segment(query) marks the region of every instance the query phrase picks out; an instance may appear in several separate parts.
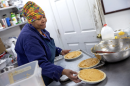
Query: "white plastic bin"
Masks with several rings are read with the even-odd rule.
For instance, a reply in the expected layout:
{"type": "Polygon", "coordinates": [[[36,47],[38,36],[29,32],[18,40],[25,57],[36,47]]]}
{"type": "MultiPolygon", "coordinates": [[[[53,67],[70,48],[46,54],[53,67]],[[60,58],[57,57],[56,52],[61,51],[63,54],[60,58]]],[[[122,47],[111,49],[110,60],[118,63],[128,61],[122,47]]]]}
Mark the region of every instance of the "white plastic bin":
{"type": "Polygon", "coordinates": [[[34,61],[32,62],[31,62],[27,64],[23,65],[13,69],[10,71],[4,73],[0,75],[0,86],[45,86],[44,82],[41,75],[41,69],[38,65],[38,61],[34,61]]]}

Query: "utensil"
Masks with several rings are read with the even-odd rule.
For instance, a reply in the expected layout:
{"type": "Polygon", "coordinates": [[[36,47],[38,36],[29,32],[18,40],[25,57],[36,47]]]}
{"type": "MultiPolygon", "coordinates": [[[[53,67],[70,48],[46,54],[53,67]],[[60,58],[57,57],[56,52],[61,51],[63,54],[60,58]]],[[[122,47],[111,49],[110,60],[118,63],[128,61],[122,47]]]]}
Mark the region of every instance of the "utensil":
{"type": "Polygon", "coordinates": [[[96,53],[115,53],[115,52],[103,51],[96,51],[96,53]]]}
{"type": "Polygon", "coordinates": [[[117,62],[125,59],[129,57],[130,55],[130,39],[113,39],[111,40],[103,41],[96,45],[91,49],[91,52],[96,55],[96,54],[101,55],[101,56],[103,59],[104,60],[107,62],[117,62]],[[96,51],[101,51],[116,52],[114,53],[96,53],[96,51]]]}

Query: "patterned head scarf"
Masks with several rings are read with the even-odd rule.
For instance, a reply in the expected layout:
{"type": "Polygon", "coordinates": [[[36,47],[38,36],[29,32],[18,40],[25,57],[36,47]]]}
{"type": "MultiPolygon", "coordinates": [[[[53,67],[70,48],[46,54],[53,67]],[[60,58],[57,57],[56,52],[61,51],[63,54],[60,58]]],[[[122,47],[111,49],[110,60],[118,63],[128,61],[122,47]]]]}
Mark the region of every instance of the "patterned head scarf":
{"type": "Polygon", "coordinates": [[[24,18],[25,16],[28,21],[28,23],[30,23],[42,17],[43,16],[45,16],[45,14],[43,10],[42,10],[40,6],[39,6],[35,3],[31,1],[28,1],[24,6],[22,10],[22,16],[23,14],[24,18]]]}

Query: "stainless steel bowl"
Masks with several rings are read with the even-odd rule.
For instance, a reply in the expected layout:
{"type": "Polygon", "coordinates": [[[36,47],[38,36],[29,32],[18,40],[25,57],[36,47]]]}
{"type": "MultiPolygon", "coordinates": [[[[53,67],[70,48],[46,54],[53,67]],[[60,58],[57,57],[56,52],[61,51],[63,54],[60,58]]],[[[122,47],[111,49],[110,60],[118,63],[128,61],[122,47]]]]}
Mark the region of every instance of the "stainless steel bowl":
{"type": "Polygon", "coordinates": [[[114,39],[112,40],[102,41],[98,44],[94,46],[91,50],[92,53],[95,54],[96,54],[96,51],[103,51],[116,52],[114,53],[99,53],[96,55],[101,55],[103,60],[107,61],[108,62],[115,62],[123,60],[129,57],[130,55],[130,39],[114,39]]]}

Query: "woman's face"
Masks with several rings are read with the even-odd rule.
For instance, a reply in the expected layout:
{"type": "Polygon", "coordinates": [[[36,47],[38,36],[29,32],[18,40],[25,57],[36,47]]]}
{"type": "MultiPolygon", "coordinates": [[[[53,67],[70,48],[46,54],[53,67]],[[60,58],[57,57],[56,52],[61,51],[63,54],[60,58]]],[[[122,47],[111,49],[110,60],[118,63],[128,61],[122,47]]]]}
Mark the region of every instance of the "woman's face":
{"type": "Polygon", "coordinates": [[[39,19],[38,19],[31,23],[36,29],[45,29],[46,28],[46,24],[47,20],[45,16],[44,15],[39,19]]]}

